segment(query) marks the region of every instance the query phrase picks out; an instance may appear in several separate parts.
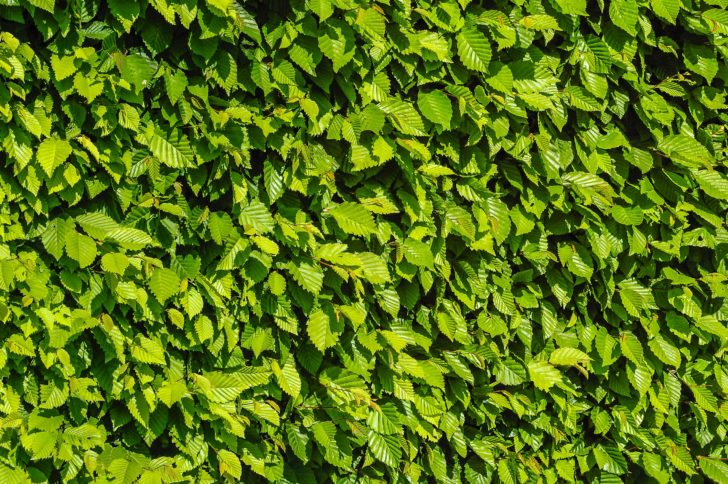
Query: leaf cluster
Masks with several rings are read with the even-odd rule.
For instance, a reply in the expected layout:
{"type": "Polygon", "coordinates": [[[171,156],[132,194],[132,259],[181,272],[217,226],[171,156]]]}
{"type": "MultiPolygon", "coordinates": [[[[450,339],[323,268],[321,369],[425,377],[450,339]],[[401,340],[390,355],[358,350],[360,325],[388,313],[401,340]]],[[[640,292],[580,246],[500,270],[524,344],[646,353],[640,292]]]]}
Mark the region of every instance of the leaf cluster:
{"type": "Polygon", "coordinates": [[[728,250],[727,106],[728,4],[725,0],[379,0],[0,0],[0,483],[51,482],[506,482],[728,482],[728,250]]]}

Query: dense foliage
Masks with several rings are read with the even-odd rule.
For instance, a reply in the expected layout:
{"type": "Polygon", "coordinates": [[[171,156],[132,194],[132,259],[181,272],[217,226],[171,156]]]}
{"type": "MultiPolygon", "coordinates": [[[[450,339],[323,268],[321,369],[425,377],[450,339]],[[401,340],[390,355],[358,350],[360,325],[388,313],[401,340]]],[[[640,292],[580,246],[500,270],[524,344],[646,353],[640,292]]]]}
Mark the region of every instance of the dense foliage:
{"type": "Polygon", "coordinates": [[[140,0],[0,0],[0,482],[281,482],[591,482],[711,480],[728,483],[728,389],[727,146],[728,0],[497,0],[493,2],[405,0],[140,0]]]}

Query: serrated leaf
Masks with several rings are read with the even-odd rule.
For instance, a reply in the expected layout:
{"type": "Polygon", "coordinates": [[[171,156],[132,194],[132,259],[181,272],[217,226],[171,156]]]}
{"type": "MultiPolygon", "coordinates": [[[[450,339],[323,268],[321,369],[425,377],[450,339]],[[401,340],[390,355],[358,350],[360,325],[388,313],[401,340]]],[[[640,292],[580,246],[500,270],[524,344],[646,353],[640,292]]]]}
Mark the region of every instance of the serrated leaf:
{"type": "Polygon", "coordinates": [[[699,463],[701,471],[709,478],[720,484],[728,483],[728,464],[720,460],[707,457],[699,457],[699,463]]]}
{"type": "Polygon", "coordinates": [[[166,365],[165,352],[163,346],[157,341],[140,335],[137,342],[132,345],[131,354],[132,358],[143,363],[162,365],[166,365]]]}
{"type": "Polygon", "coordinates": [[[680,367],[681,361],[680,350],[669,341],[658,334],[653,339],[648,342],[648,346],[659,360],[666,364],[676,367],[680,367]]]}
{"type": "Polygon", "coordinates": [[[432,253],[428,245],[423,242],[411,238],[407,238],[403,244],[403,249],[406,260],[414,265],[419,266],[432,267],[434,260],[432,253]]]}
{"type": "Polygon", "coordinates": [[[368,433],[368,447],[374,457],[389,467],[397,467],[402,455],[402,451],[399,442],[399,438],[394,435],[383,435],[371,430],[368,433]]]}
{"type": "Polygon", "coordinates": [[[179,292],[180,279],[176,272],[168,268],[159,268],[154,270],[149,279],[149,287],[157,300],[162,304],[168,299],[179,292]]]}
{"type": "Polygon", "coordinates": [[[170,407],[181,400],[188,392],[185,383],[181,381],[168,381],[170,380],[164,382],[157,392],[157,398],[168,407],[170,407]]]}
{"type": "Polygon", "coordinates": [[[160,131],[155,131],[149,139],[149,148],[157,159],[164,164],[172,168],[184,168],[190,165],[193,158],[193,154],[188,140],[175,131],[170,134],[166,134],[160,131]]]}
{"type": "Polygon", "coordinates": [[[76,69],[74,62],[76,56],[64,56],[60,57],[54,54],[51,58],[51,67],[54,73],[54,75],[57,81],[60,81],[69,77],[75,73],[76,69]]]}
{"type": "Polygon", "coordinates": [[[311,341],[322,354],[328,348],[336,344],[339,336],[332,331],[330,317],[325,312],[320,309],[316,309],[308,316],[307,332],[311,341]]]}
{"type": "Polygon", "coordinates": [[[395,128],[403,134],[415,136],[424,136],[425,134],[423,121],[415,108],[409,103],[395,98],[391,98],[380,105],[380,109],[386,114],[395,128]]]}
{"type": "Polygon", "coordinates": [[[299,262],[298,264],[290,262],[286,267],[297,283],[307,291],[313,294],[318,294],[322,288],[324,275],[322,270],[319,265],[311,264],[307,262],[299,262]]]}
{"type": "Polygon", "coordinates": [[[101,263],[102,267],[105,271],[121,275],[123,275],[126,269],[129,265],[129,261],[128,257],[124,254],[120,253],[109,253],[102,256],[101,263]]]}
{"type": "Polygon", "coordinates": [[[625,225],[638,225],[642,223],[643,219],[643,212],[641,208],[636,206],[632,207],[615,206],[612,210],[612,218],[619,223],[625,225]]]}
{"type": "Polygon", "coordinates": [[[272,231],[275,226],[275,222],[268,209],[259,200],[253,200],[240,212],[239,220],[242,225],[251,227],[256,231],[260,233],[266,233],[272,231]]]}
{"type": "Polygon", "coordinates": [[[470,69],[480,72],[486,72],[492,56],[490,44],[488,40],[483,33],[474,28],[465,28],[457,35],[458,54],[464,66],[470,69]]]}
{"type": "Polygon", "coordinates": [[[279,385],[283,391],[295,398],[300,394],[301,386],[301,380],[295,365],[293,358],[289,358],[281,368],[276,361],[272,361],[272,368],[279,385]]]}
{"type": "Polygon", "coordinates": [[[215,212],[210,217],[208,223],[208,227],[213,240],[218,244],[222,244],[224,239],[233,229],[233,224],[229,215],[225,213],[215,212]]]}
{"type": "Polygon", "coordinates": [[[334,72],[337,72],[350,62],[355,53],[355,44],[351,29],[347,24],[339,20],[335,20],[325,23],[326,27],[322,33],[318,36],[319,47],[324,56],[328,57],[332,62],[334,72]]]}
{"type": "Polygon", "coordinates": [[[714,49],[705,45],[698,45],[691,43],[687,43],[684,48],[684,58],[685,66],[691,71],[703,77],[710,84],[719,71],[719,64],[714,49]]]}
{"type": "Polygon", "coordinates": [[[268,280],[269,288],[272,294],[279,296],[284,294],[286,290],[286,280],[281,274],[276,272],[269,273],[268,280]]]}
{"type": "Polygon", "coordinates": [[[345,202],[329,209],[328,213],[333,216],[339,226],[345,232],[352,235],[365,236],[370,234],[376,232],[376,225],[372,214],[363,205],[352,202],[345,202]]]}
{"type": "Polygon", "coordinates": [[[558,348],[552,352],[549,358],[549,362],[553,365],[566,365],[568,366],[580,364],[588,364],[591,359],[587,354],[575,348],[558,348]]]}
{"type": "Polygon", "coordinates": [[[560,7],[562,13],[572,15],[587,15],[586,8],[586,0],[555,0],[556,4],[560,7]]]}
{"type": "Polygon", "coordinates": [[[723,200],[728,200],[728,178],[716,171],[702,170],[694,170],[692,174],[702,190],[708,195],[716,199],[723,200]]]}
{"type": "Polygon", "coordinates": [[[62,219],[57,218],[49,222],[42,236],[42,242],[47,251],[57,259],[60,259],[63,254],[66,242],[66,234],[71,230],[68,223],[62,219]]]}
{"type": "Polygon", "coordinates": [[[81,268],[87,267],[93,263],[97,254],[96,242],[91,238],[73,231],[69,231],[66,235],[65,240],[65,247],[66,253],[69,257],[77,262],[81,268]]]}
{"type": "Polygon", "coordinates": [[[659,17],[667,21],[672,24],[675,24],[680,10],[681,4],[680,0],[650,0],[650,4],[654,13],[659,17]]]}
{"type": "Polygon", "coordinates": [[[549,391],[552,386],[562,381],[561,373],[554,367],[547,363],[542,361],[531,361],[528,365],[529,376],[536,387],[545,391],[549,391]]]}
{"type": "Polygon", "coordinates": [[[54,138],[46,138],[39,146],[36,154],[38,161],[48,177],[52,176],[56,168],[62,165],[69,157],[73,152],[71,144],[68,141],[54,138]]]}
{"type": "Polygon", "coordinates": [[[127,55],[117,54],[115,57],[115,61],[123,79],[127,81],[138,90],[146,87],[150,82],[157,71],[159,65],[154,60],[150,59],[144,55],[136,54],[127,55]]]}
{"type": "Polygon", "coordinates": [[[295,455],[305,464],[309,460],[311,452],[311,442],[307,433],[306,433],[296,426],[290,424],[286,426],[286,433],[288,442],[295,455]]]}
{"type": "Polygon", "coordinates": [[[636,28],[639,14],[638,7],[636,0],[610,0],[609,12],[610,18],[614,24],[629,34],[633,36],[637,34],[636,28]]]}
{"type": "Polygon", "coordinates": [[[450,123],[452,118],[452,106],[450,101],[446,94],[438,90],[434,90],[427,92],[419,91],[417,103],[418,107],[423,116],[430,121],[441,126],[446,129],[450,127],[450,123]]]}
{"type": "Polygon", "coordinates": [[[242,472],[242,465],[237,455],[225,449],[221,449],[218,453],[219,465],[219,470],[221,474],[228,475],[236,479],[240,479],[242,472]]]}
{"type": "Polygon", "coordinates": [[[151,236],[145,232],[141,230],[128,227],[121,227],[110,231],[106,235],[106,239],[114,242],[118,244],[122,247],[131,250],[138,250],[150,245],[158,245],[151,236]]]}

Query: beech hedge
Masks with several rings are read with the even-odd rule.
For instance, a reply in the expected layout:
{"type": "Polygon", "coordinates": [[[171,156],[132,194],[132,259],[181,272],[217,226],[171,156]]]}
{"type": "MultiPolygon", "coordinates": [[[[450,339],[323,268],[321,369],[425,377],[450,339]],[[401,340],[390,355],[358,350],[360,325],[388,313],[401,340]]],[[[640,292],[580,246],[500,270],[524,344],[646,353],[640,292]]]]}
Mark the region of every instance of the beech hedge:
{"type": "Polygon", "coordinates": [[[728,482],[728,239],[727,110],[728,0],[290,0],[0,0],[0,482],[157,483],[196,482],[458,482],[728,482]]]}

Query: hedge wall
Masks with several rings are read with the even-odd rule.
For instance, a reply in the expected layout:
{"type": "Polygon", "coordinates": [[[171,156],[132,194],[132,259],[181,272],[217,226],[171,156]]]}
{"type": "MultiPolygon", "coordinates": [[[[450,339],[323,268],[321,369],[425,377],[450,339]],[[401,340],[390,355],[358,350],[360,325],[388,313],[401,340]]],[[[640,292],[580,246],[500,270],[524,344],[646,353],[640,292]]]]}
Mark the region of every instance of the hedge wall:
{"type": "Polygon", "coordinates": [[[728,256],[727,95],[728,0],[443,0],[0,0],[0,482],[427,482],[728,482],[728,256]]]}

